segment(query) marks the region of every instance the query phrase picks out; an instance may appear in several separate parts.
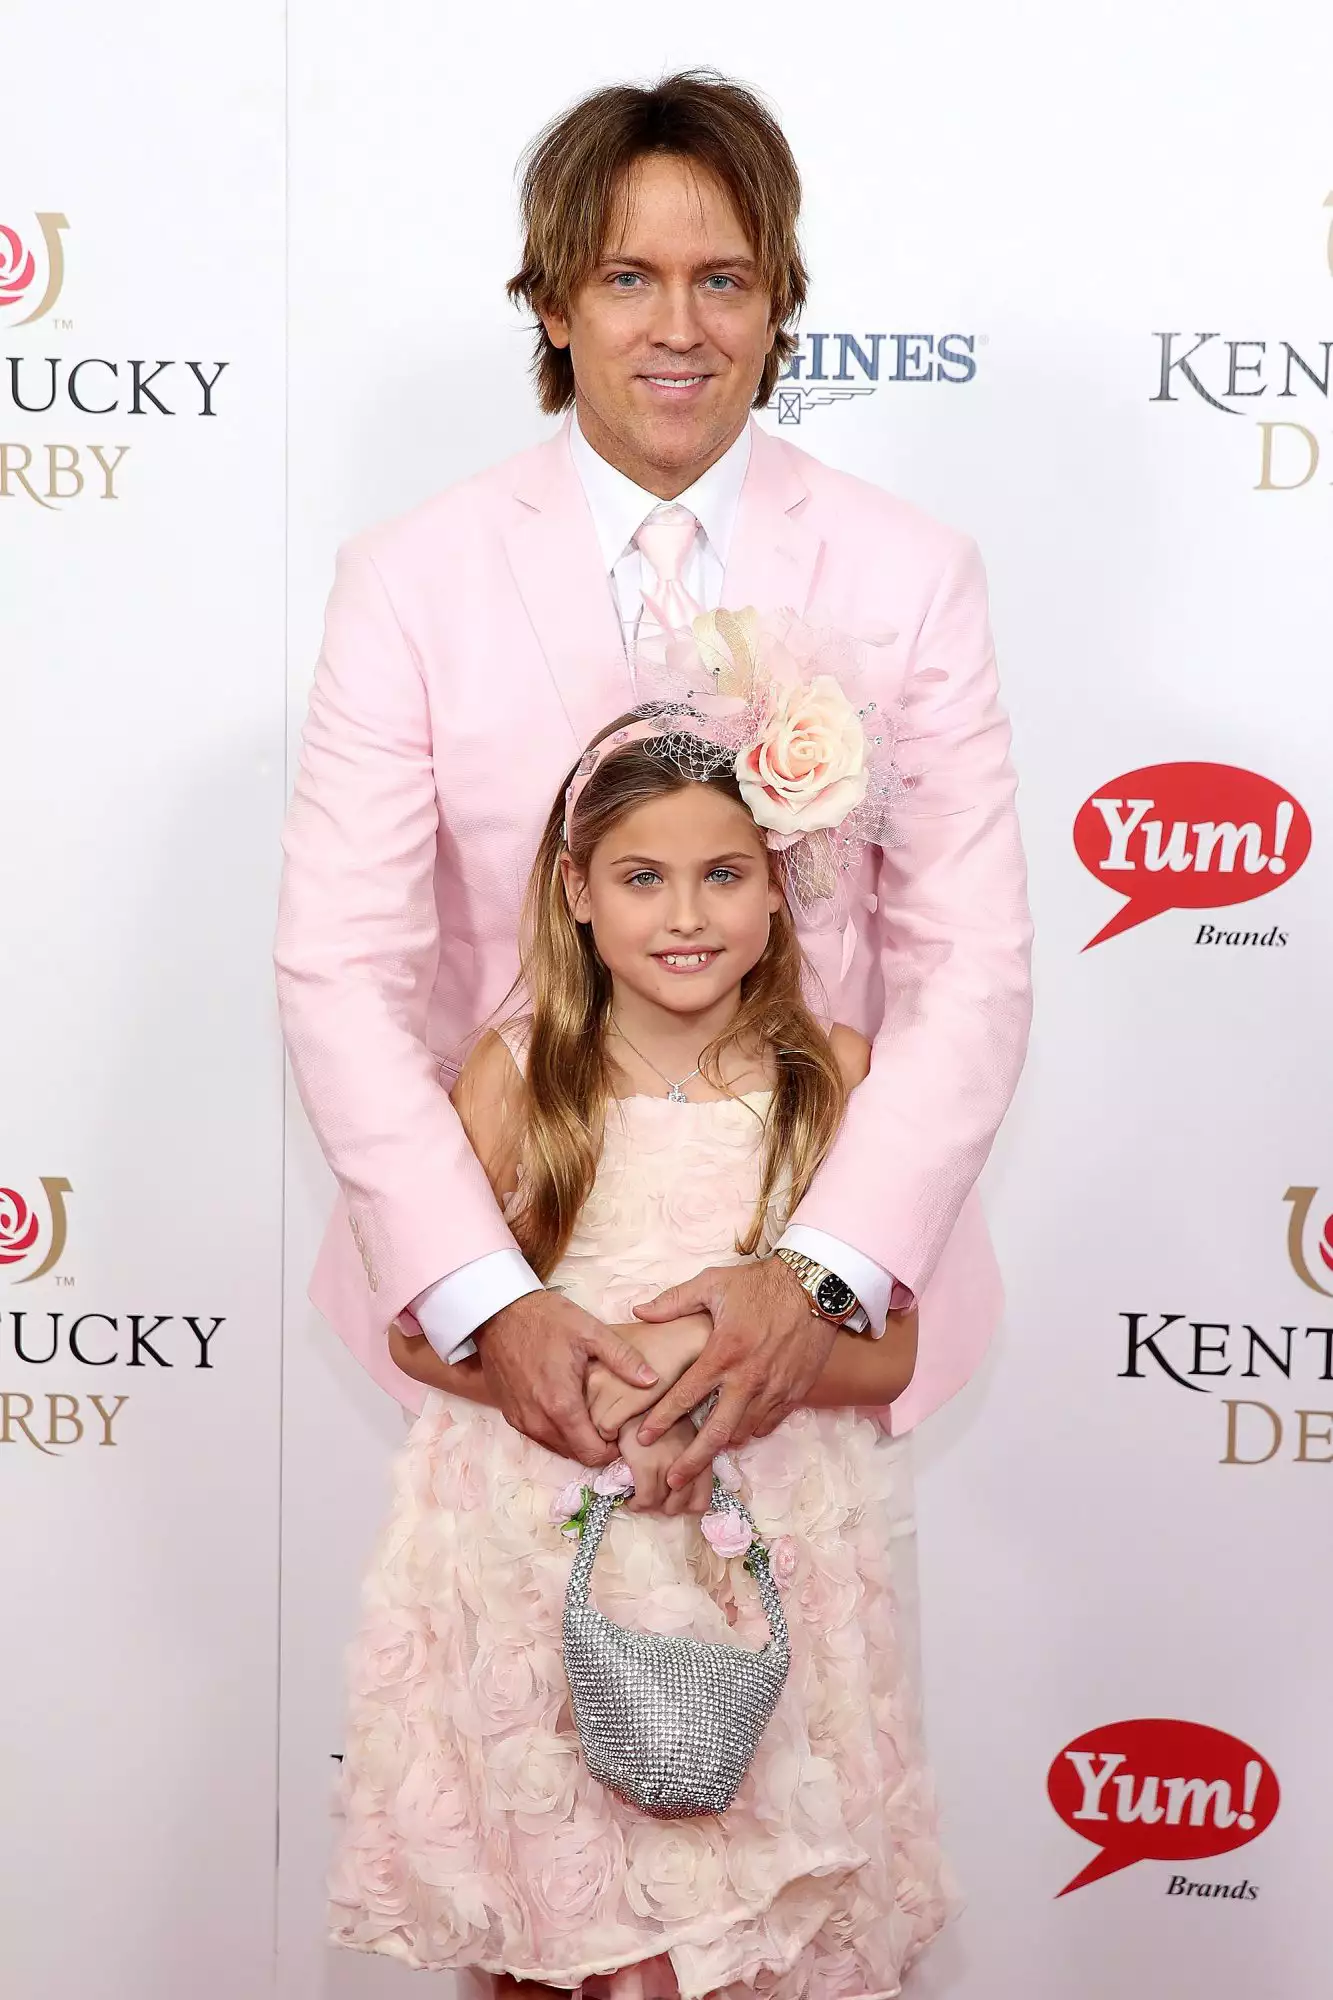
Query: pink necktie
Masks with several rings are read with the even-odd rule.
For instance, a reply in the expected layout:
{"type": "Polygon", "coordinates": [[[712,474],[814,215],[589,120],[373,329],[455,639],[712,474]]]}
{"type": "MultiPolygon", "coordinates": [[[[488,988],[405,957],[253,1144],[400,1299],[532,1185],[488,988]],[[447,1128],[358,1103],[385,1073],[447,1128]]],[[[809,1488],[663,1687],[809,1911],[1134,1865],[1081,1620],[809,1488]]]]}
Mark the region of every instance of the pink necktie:
{"type": "Polygon", "coordinates": [[[647,663],[662,665],[665,656],[664,635],[672,629],[686,628],[705,608],[685,589],[682,579],[687,560],[694,547],[699,530],[698,520],[688,509],[674,504],[656,510],[638,529],[632,540],[655,576],[655,582],[643,581],[643,606],[635,641],[635,654],[647,663]]]}

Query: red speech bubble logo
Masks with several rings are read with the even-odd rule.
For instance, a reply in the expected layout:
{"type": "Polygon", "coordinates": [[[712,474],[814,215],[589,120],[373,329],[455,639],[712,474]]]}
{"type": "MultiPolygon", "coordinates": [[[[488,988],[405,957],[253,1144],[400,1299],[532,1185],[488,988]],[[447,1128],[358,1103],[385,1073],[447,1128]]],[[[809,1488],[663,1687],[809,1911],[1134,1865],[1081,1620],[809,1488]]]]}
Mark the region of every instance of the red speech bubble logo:
{"type": "Polygon", "coordinates": [[[1205,1725],[1175,1719],[1141,1718],[1096,1728],[1073,1740],[1052,1760],[1047,1781],[1048,1796],[1057,1814],[1072,1829],[1101,1849],[1058,1894],[1062,1895],[1142,1860],[1188,1861],[1229,1852],[1253,1840],[1271,1824],[1281,1799],[1278,1781],[1268,1761],[1240,1739],[1205,1725]]]}
{"type": "Polygon", "coordinates": [[[1194,762],[1148,766],[1122,775],[1099,787],[1082,805],[1074,823],[1074,846],[1083,865],[1101,882],[1129,899],[1087,944],[1085,950],[1173,908],[1213,908],[1244,902],[1267,894],[1292,877],[1307,860],[1313,838],[1308,814],[1285,789],[1261,775],[1229,765],[1194,762]]]}

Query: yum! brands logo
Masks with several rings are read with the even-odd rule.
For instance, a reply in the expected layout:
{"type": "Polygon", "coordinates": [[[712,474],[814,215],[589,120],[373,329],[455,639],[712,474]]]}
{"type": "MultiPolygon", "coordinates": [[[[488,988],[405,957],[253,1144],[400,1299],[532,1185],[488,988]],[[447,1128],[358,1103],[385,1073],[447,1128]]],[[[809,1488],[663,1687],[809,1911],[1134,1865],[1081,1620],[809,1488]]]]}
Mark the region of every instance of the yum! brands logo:
{"type": "MultiPolygon", "coordinates": [[[[1093,1729],[1064,1746],[1048,1768],[1047,1791],[1052,1807],[1069,1828],[1095,1844],[1098,1851],[1058,1893],[1061,1897],[1139,1861],[1191,1862],[1230,1853],[1258,1838],[1274,1820],[1280,1803],[1280,1785],[1269,1762],[1244,1741],[1215,1728],[1179,1719],[1139,1718],[1093,1729]]],[[[1257,1901],[1258,1887],[1249,1883],[1197,1882],[1175,1872],[1166,1888],[1167,1895],[1257,1901]]]]}
{"type": "Polygon", "coordinates": [[[164,417],[216,418],[220,380],[230,365],[226,360],[157,359],[158,345],[148,329],[137,357],[101,352],[52,353],[74,329],[74,322],[54,312],[65,284],[64,215],[51,210],[16,219],[11,210],[0,221],[0,333],[13,337],[13,351],[0,356],[0,424],[13,422],[17,435],[0,435],[0,519],[6,499],[59,513],[75,502],[120,501],[124,493],[123,462],[137,443],[142,422],[164,417]],[[41,347],[24,353],[23,330],[37,325],[41,347]]]}
{"type": "Polygon", "coordinates": [[[44,319],[57,305],[64,282],[64,253],[62,233],[68,226],[65,215],[55,212],[38,212],[29,223],[0,222],[0,324],[23,326],[44,319]]]}
{"type": "MultiPolygon", "coordinates": [[[[1128,899],[1088,942],[1086,950],[1171,909],[1214,909],[1255,900],[1284,884],[1303,866],[1312,845],[1311,823],[1304,809],[1283,787],[1256,773],[1226,765],[1202,762],[1163,764],[1133,770],[1098,787],[1080,808],[1073,829],[1075,850],[1086,869],[1099,881],[1128,899]]],[[[1235,930],[1207,922],[1199,924],[1195,944],[1285,945],[1286,933],[1276,929],[1235,930]]]]}
{"type": "MultiPolygon", "coordinates": [[[[1156,332],[1156,386],[1148,401],[1243,417],[1252,413],[1257,418],[1258,475],[1253,491],[1290,492],[1310,486],[1320,472],[1321,456],[1333,449],[1333,438],[1325,431],[1333,382],[1333,342],[1327,324],[1319,338],[1309,331],[1295,339],[1255,337],[1256,328],[1247,329],[1247,337],[1226,337],[1218,330],[1156,332]]],[[[1327,262],[1333,276],[1333,219],[1328,223],[1327,262]]],[[[1333,209],[1332,191],[1324,199],[1323,210],[1333,209]]]]}

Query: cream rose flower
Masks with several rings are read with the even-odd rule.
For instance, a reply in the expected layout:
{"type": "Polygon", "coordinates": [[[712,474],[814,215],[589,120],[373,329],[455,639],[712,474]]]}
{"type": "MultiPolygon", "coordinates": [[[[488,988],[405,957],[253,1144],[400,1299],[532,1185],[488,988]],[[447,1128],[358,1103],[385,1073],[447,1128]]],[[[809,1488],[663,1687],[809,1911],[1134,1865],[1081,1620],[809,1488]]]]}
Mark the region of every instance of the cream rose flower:
{"type": "Polygon", "coordinates": [[[702,1256],[718,1256],[734,1248],[737,1230],[747,1223],[758,1191],[752,1175],[741,1175],[702,1146],[682,1148],[678,1173],[660,1195],[661,1214],[673,1249],[702,1256]]]}
{"type": "Polygon", "coordinates": [[[579,1931],[582,1945],[589,1919],[596,1914],[613,1915],[619,1899],[619,1885],[624,1869],[623,1837],[614,1822],[594,1828],[570,1821],[544,1825],[539,1833],[520,1842],[523,1882],[551,1939],[565,1940],[571,1932],[579,1931]]]}
{"type": "Polygon", "coordinates": [[[659,1825],[635,1826],[627,1842],[627,1876],[624,1887],[627,1902],[637,1915],[671,1922],[696,1919],[711,1907],[727,1879],[721,1843],[702,1829],[667,1822],[659,1825]]]}
{"type": "Polygon", "coordinates": [[[487,1753],[487,1781],[494,1801],[514,1816],[516,1825],[526,1833],[538,1834],[568,1820],[574,1806],[579,1757],[576,1742],[546,1729],[521,1730],[493,1745],[487,1753]]]}
{"type": "Polygon", "coordinates": [[[355,1921],[357,1940],[367,1942],[388,1933],[409,1917],[413,1908],[413,1895],[407,1861],[385,1815],[379,1813],[367,1821],[342,1846],[334,1864],[329,1887],[332,1902],[358,1914],[355,1921]]]}
{"type": "Polygon", "coordinates": [[[758,740],[737,755],[735,772],[745,803],[759,826],[788,839],[839,825],[864,798],[868,784],[866,739],[860,717],[832,675],[816,675],[809,683],[775,688],[769,712],[758,740]]]}
{"type": "Polygon", "coordinates": [[[424,1671],[427,1657],[426,1638],[419,1619],[401,1610],[388,1609],[380,1612],[364,1631],[353,1653],[351,1669],[352,1685],[358,1694],[369,1697],[398,1693],[404,1683],[414,1680],[424,1671]]]}
{"type": "Polygon", "coordinates": [[[556,1705],[551,1691],[543,1685],[534,1665],[534,1650],[520,1639],[496,1638],[492,1628],[483,1631],[482,1621],[478,1621],[477,1649],[469,1686],[480,1734],[489,1736],[540,1724],[546,1709],[556,1705]]]}

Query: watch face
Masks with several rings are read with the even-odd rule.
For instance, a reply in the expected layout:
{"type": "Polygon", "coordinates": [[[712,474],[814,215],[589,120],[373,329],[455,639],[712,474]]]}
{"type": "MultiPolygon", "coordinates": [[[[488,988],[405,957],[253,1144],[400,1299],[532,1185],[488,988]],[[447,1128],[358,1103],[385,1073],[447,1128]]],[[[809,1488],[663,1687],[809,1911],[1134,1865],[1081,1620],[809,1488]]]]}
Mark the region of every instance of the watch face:
{"type": "Polygon", "coordinates": [[[820,1281],[815,1290],[815,1300],[821,1311],[832,1317],[840,1317],[850,1312],[857,1303],[856,1294],[846,1282],[829,1272],[820,1281]]]}

